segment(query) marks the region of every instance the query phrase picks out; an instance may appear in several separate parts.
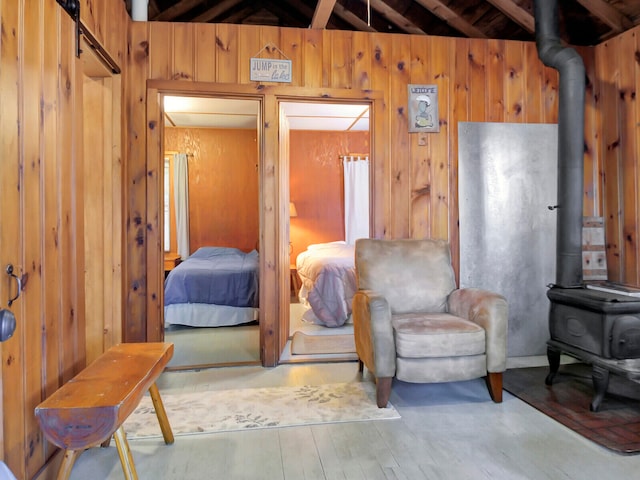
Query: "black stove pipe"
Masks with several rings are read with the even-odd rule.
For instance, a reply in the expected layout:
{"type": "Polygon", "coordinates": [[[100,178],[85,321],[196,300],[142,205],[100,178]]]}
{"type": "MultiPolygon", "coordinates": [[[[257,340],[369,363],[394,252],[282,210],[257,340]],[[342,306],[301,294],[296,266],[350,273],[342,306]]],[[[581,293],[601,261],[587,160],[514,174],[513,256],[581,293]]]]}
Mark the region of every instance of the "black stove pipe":
{"type": "Polygon", "coordinates": [[[566,288],[579,287],[583,284],[582,263],[582,233],[584,166],[584,112],[585,90],[585,69],[581,56],[573,49],[561,45],[558,29],[558,9],[557,0],[534,0],[536,46],[540,60],[547,66],[559,71],[558,150],[558,180],[556,263],[556,286],[566,288]]]}

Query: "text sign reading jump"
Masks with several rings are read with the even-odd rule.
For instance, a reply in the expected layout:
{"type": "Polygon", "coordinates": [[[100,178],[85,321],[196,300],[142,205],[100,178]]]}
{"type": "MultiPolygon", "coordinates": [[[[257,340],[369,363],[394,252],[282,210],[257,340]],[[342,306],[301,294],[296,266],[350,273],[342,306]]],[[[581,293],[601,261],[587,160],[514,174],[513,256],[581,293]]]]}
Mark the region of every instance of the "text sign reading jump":
{"type": "Polygon", "coordinates": [[[292,82],[292,77],[291,73],[292,69],[292,64],[291,60],[280,60],[256,58],[251,58],[250,71],[250,81],[273,82],[292,82]]]}

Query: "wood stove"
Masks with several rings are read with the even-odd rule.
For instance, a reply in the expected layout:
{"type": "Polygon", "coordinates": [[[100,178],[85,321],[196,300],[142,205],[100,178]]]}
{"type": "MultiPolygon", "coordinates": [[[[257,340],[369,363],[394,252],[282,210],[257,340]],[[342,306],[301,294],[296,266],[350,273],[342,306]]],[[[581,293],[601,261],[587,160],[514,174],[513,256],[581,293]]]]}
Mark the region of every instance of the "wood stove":
{"type": "Polygon", "coordinates": [[[584,165],[584,127],[585,71],[582,59],[575,50],[562,44],[559,37],[557,0],[534,0],[537,54],[544,64],[559,71],[558,144],[558,204],[548,207],[557,211],[556,283],[548,290],[547,295],[551,302],[549,321],[550,339],[547,344],[550,372],[546,379],[547,385],[551,385],[559,367],[561,353],[565,352],[591,365],[595,394],[590,406],[592,411],[597,411],[606,392],[610,372],[623,375],[632,380],[640,380],[640,298],[597,290],[584,285],[582,270],[582,232],[584,165]]]}
{"type": "Polygon", "coordinates": [[[547,295],[551,302],[549,321],[550,339],[547,345],[547,352],[550,368],[550,372],[546,379],[546,384],[551,386],[559,368],[561,352],[565,352],[592,366],[592,376],[595,392],[590,407],[591,411],[598,410],[607,390],[610,372],[622,375],[631,380],[640,380],[640,298],[622,293],[614,293],[593,288],[565,288],[553,287],[548,290],[547,295]]]}

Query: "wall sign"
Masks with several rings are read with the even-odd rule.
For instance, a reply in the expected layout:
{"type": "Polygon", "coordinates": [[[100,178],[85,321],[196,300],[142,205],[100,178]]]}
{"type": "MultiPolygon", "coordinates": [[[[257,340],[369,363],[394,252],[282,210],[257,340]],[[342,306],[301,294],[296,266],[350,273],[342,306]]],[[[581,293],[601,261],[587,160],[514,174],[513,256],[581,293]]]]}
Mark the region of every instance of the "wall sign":
{"type": "Polygon", "coordinates": [[[251,58],[250,71],[250,81],[269,82],[281,82],[290,83],[292,80],[292,64],[291,60],[279,60],[264,58],[251,58]]]}
{"type": "Polygon", "coordinates": [[[439,132],[438,97],[438,90],[437,85],[422,85],[408,84],[408,120],[410,133],[421,132],[439,132]]]}

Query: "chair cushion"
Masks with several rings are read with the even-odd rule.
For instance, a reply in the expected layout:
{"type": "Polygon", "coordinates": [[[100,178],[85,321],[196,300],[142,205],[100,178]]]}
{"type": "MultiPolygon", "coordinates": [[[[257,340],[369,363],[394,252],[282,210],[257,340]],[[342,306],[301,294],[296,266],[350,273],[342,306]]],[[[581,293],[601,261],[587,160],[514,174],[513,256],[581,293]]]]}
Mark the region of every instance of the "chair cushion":
{"type": "Polygon", "coordinates": [[[401,314],[413,312],[447,312],[447,297],[456,288],[454,272],[451,263],[449,244],[443,240],[417,239],[386,240],[380,239],[357,239],[355,247],[355,261],[358,289],[375,291],[386,299],[393,313],[401,314]]]}
{"type": "Polygon", "coordinates": [[[446,357],[477,355],[485,353],[485,332],[483,328],[472,322],[447,313],[425,314],[416,313],[412,314],[393,315],[392,324],[394,331],[397,356],[408,358],[446,357]]]}

